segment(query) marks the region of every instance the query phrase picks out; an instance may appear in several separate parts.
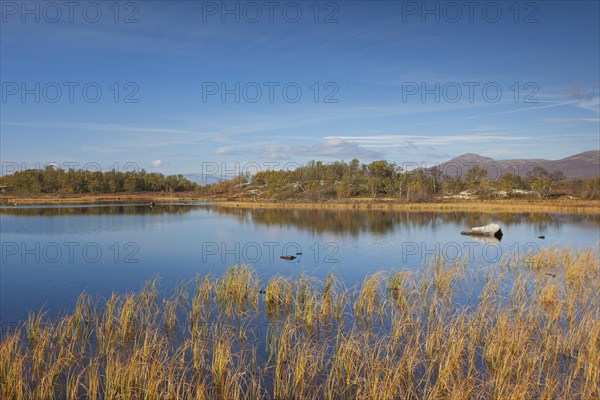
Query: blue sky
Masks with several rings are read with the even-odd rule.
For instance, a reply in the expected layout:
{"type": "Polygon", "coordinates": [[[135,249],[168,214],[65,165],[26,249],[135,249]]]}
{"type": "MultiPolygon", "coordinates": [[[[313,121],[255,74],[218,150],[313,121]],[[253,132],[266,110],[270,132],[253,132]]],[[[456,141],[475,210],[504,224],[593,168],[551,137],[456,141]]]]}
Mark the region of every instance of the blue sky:
{"type": "Polygon", "coordinates": [[[600,147],[600,10],[598,1],[481,2],[469,9],[466,2],[318,2],[280,2],[272,10],[266,1],[246,2],[156,1],[120,2],[117,10],[113,2],[81,2],[71,11],[60,3],[33,2],[1,2],[0,68],[2,85],[0,121],[3,173],[15,165],[31,167],[53,161],[61,165],[96,165],[103,169],[127,164],[162,173],[201,173],[209,169],[250,165],[285,167],[317,159],[326,161],[359,159],[366,162],[377,159],[434,164],[470,151],[498,159],[521,158],[560,158],[600,147]]]}

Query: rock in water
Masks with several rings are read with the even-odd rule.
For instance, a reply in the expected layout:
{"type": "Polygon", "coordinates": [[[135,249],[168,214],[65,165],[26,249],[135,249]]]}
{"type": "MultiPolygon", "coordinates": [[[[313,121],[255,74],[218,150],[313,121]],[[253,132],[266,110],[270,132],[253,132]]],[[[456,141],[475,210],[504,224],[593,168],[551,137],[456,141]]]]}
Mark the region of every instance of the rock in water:
{"type": "Polygon", "coordinates": [[[543,234],[542,236],[538,236],[539,239],[545,239],[545,237],[543,234]]]}
{"type": "Polygon", "coordinates": [[[477,236],[485,236],[494,237],[498,239],[502,238],[503,234],[499,225],[497,224],[490,224],[480,227],[474,227],[467,231],[460,232],[462,235],[477,236]]]}

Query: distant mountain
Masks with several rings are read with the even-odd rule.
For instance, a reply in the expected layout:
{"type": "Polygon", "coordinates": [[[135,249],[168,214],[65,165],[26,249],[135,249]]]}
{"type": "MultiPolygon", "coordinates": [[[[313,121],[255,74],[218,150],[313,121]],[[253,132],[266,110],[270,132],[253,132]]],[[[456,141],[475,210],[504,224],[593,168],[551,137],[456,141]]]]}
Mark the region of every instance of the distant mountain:
{"type": "Polygon", "coordinates": [[[195,183],[202,186],[216,183],[220,182],[224,180],[220,175],[205,174],[199,173],[193,173],[191,174],[185,174],[184,177],[195,183]]]}
{"type": "Polygon", "coordinates": [[[551,173],[557,170],[562,172],[566,178],[572,178],[589,179],[600,175],[600,151],[595,150],[578,154],[558,160],[534,159],[523,159],[495,160],[491,158],[472,153],[465,154],[440,164],[439,168],[442,172],[452,176],[459,174],[462,176],[473,166],[478,166],[487,170],[489,178],[496,179],[509,172],[523,177],[527,177],[535,167],[539,166],[551,173]]]}

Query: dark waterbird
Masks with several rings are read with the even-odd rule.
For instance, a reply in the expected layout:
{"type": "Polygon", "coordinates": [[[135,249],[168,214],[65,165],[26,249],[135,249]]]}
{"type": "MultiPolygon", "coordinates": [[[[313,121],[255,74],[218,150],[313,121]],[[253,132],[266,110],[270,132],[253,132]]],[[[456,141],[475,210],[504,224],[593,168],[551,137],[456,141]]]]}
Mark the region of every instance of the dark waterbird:
{"type": "Polygon", "coordinates": [[[280,258],[286,260],[291,261],[297,258],[296,256],[288,255],[284,255],[280,256],[280,258]]]}

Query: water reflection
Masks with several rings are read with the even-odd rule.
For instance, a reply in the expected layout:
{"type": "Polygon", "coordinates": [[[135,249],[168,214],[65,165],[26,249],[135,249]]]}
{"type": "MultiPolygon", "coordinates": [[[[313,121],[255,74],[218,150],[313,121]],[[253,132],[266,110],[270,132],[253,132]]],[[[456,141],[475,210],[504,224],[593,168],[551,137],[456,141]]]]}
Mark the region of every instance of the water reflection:
{"type": "Polygon", "coordinates": [[[535,214],[486,214],[455,212],[411,212],[360,210],[291,209],[258,209],[224,208],[214,204],[198,203],[194,204],[158,204],[154,207],[145,204],[15,207],[0,207],[0,240],[2,248],[2,262],[0,266],[0,322],[26,320],[28,312],[44,308],[51,315],[73,307],[77,296],[83,291],[106,298],[114,291],[119,293],[138,290],[143,282],[158,275],[166,286],[193,279],[197,274],[218,276],[232,264],[246,263],[254,266],[263,282],[274,275],[296,276],[302,273],[323,279],[332,271],[350,286],[362,281],[367,274],[382,270],[415,269],[440,252],[451,261],[468,255],[474,266],[485,265],[498,261],[502,255],[531,253],[548,246],[583,247],[598,246],[600,217],[589,215],[535,214]],[[479,242],[477,238],[461,236],[460,232],[471,227],[485,225],[491,222],[499,223],[505,235],[501,243],[479,242]],[[297,255],[294,260],[280,259],[282,255],[297,255]],[[100,249],[90,255],[83,249],[100,249]],[[131,255],[137,262],[129,262],[131,255]]]}
{"type": "Polygon", "coordinates": [[[0,207],[0,215],[55,217],[111,215],[125,215],[148,216],[188,214],[201,210],[218,217],[233,217],[240,225],[299,229],[313,234],[332,233],[357,237],[362,233],[377,235],[386,235],[401,226],[406,229],[415,228],[426,228],[434,232],[439,229],[445,229],[449,225],[459,226],[465,229],[494,222],[500,224],[503,229],[508,229],[512,226],[526,223],[541,234],[557,229],[564,223],[573,223],[596,231],[600,222],[600,215],[531,213],[507,213],[489,214],[458,212],[414,212],[367,210],[299,209],[243,208],[222,207],[216,204],[196,203],[168,203],[152,206],[145,204],[77,205],[0,207]]]}
{"type": "Polygon", "coordinates": [[[227,208],[216,205],[202,205],[201,208],[220,216],[232,216],[241,224],[259,225],[267,227],[283,227],[299,229],[315,233],[334,233],[356,237],[363,233],[378,235],[384,235],[394,230],[399,226],[406,228],[429,228],[432,233],[439,229],[444,229],[449,225],[457,225],[466,228],[485,225],[491,222],[499,223],[503,229],[521,224],[525,222],[541,233],[557,229],[566,222],[586,226],[593,230],[597,230],[600,223],[600,216],[594,215],[580,215],[521,213],[482,214],[478,213],[452,212],[437,213],[433,212],[414,212],[354,210],[306,209],[259,209],[227,208]]]}
{"type": "Polygon", "coordinates": [[[499,244],[502,240],[495,237],[481,236],[470,236],[470,238],[478,242],[489,245],[499,244]]]}
{"type": "MultiPolygon", "coordinates": [[[[0,208],[0,221],[3,233],[39,235],[50,236],[92,234],[100,234],[109,232],[140,231],[152,231],[160,224],[169,224],[176,223],[189,218],[194,211],[199,211],[197,206],[181,204],[165,204],[152,207],[142,204],[118,204],[116,205],[101,205],[55,206],[33,207],[24,206],[5,208],[0,208]]],[[[129,239],[134,240],[139,234],[129,239]]]]}

